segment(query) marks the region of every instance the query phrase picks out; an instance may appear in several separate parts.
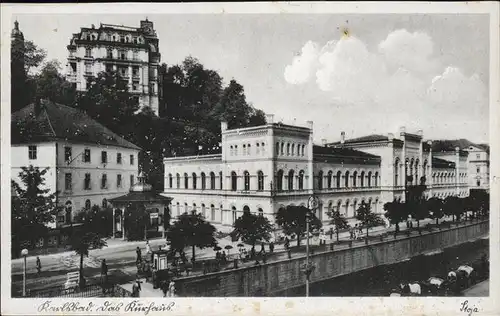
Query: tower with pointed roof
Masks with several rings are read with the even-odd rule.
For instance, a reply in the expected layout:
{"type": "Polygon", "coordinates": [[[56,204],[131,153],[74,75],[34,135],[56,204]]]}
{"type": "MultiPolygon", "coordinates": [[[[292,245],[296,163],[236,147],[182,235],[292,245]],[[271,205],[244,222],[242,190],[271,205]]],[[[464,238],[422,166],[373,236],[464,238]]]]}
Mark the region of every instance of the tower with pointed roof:
{"type": "Polygon", "coordinates": [[[11,32],[11,80],[12,84],[11,89],[11,111],[13,112],[27,105],[29,101],[29,97],[26,93],[26,89],[25,87],[26,83],[25,60],[24,56],[25,54],[25,47],[24,34],[20,31],[17,19],[14,23],[14,27],[11,32]]]}

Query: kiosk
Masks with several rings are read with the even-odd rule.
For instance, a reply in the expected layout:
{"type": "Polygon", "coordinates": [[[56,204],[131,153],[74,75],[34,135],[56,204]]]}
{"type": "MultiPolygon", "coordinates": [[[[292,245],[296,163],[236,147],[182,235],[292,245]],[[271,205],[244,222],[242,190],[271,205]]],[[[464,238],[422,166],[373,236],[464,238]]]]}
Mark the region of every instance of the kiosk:
{"type": "Polygon", "coordinates": [[[163,249],[161,250],[154,250],[152,253],[152,278],[153,288],[157,289],[162,281],[168,281],[169,275],[169,271],[168,267],[167,258],[168,250],[163,249]]]}

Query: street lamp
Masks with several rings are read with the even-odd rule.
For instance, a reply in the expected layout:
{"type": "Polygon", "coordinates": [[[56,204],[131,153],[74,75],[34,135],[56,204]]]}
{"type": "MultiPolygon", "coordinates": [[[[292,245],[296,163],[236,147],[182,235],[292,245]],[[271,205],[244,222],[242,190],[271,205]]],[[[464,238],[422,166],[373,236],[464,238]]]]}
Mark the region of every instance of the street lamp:
{"type": "Polygon", "coordinates": [[[21,254],[24,258],[24,262],[23,277],[23,297],[26,296],[26,268],[27,264],[26,262],[26,258],[28,254],[28,249],[24,248],[23,250],[22,248],[21,254]]]}
{"type": "Polygon", "coordinates": [[[306,263],[302,268],[302,270],[306,276],[306,297],[310,296],[309,295],[309,288],[310,276],[313,271],[315,267],[314,264],[309,262],[309,237],[310,231],[309,233],[310,220],[311,212],[314,212],[315,208],[316,210],[318,206],[318,201],[317,197],[313,196],[311,196],[308,200],[308,205],[309,209],[307,213],[306,214],[306,263]]]}

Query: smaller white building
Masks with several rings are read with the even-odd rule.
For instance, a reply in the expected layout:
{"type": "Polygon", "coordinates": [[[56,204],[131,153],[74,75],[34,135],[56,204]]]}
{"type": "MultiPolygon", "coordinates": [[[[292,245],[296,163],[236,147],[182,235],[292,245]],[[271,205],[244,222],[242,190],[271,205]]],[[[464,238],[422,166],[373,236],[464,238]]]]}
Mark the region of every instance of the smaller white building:
{"type": "Polygon", "coordinates": [[[138,172],[138,155],[140,148],[117,135],[79,110],[44,100],[40,100],[12,114],[11,157],[12,155],[11,174],[12,179],[20,184],[19,173],[23,167],[33,166],[41,169],[49,168],[45,178],[45,187],[50,189],[50,193],[58,192],[58,204],[65,206],[65,211],[57,216],[55,226],[59,227],[71,224],[75,215],[85,209],[90,209],[92,205],[108,206],[107,200],[127,193],[136,180],[138,172]]]}

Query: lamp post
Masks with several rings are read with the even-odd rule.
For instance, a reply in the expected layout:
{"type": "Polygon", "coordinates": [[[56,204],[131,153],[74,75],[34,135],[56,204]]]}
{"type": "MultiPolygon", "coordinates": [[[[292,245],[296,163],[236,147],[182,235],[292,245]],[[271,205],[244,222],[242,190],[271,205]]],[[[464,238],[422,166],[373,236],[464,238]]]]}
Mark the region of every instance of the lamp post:
{"type": "Polygon", "coordinates": [[[318,200],[315,196],[311,196],[308,200],[308,204],[309,208],[308,212],[306,214],[306,263],[302,268],[303,271],[306,276],[306,297],[310,296],[309,295],[309,290],[310,276],[314,269],[314,264],[310,263],[309,260],[309,237],[310,231],[309,233],[310,220],[311,212],[312,212],[317,208],[318,204],[318,200]]]}
{"type": "Polygon", "coordinates": [[[24,248],[23,250],[22,248],[21,254],[24,258],[24,262],[23,277],[23,297],[26,296],[26,268],[27,264],[26,262],[26,258],[28,254],[28,249],[24,248]]]}

